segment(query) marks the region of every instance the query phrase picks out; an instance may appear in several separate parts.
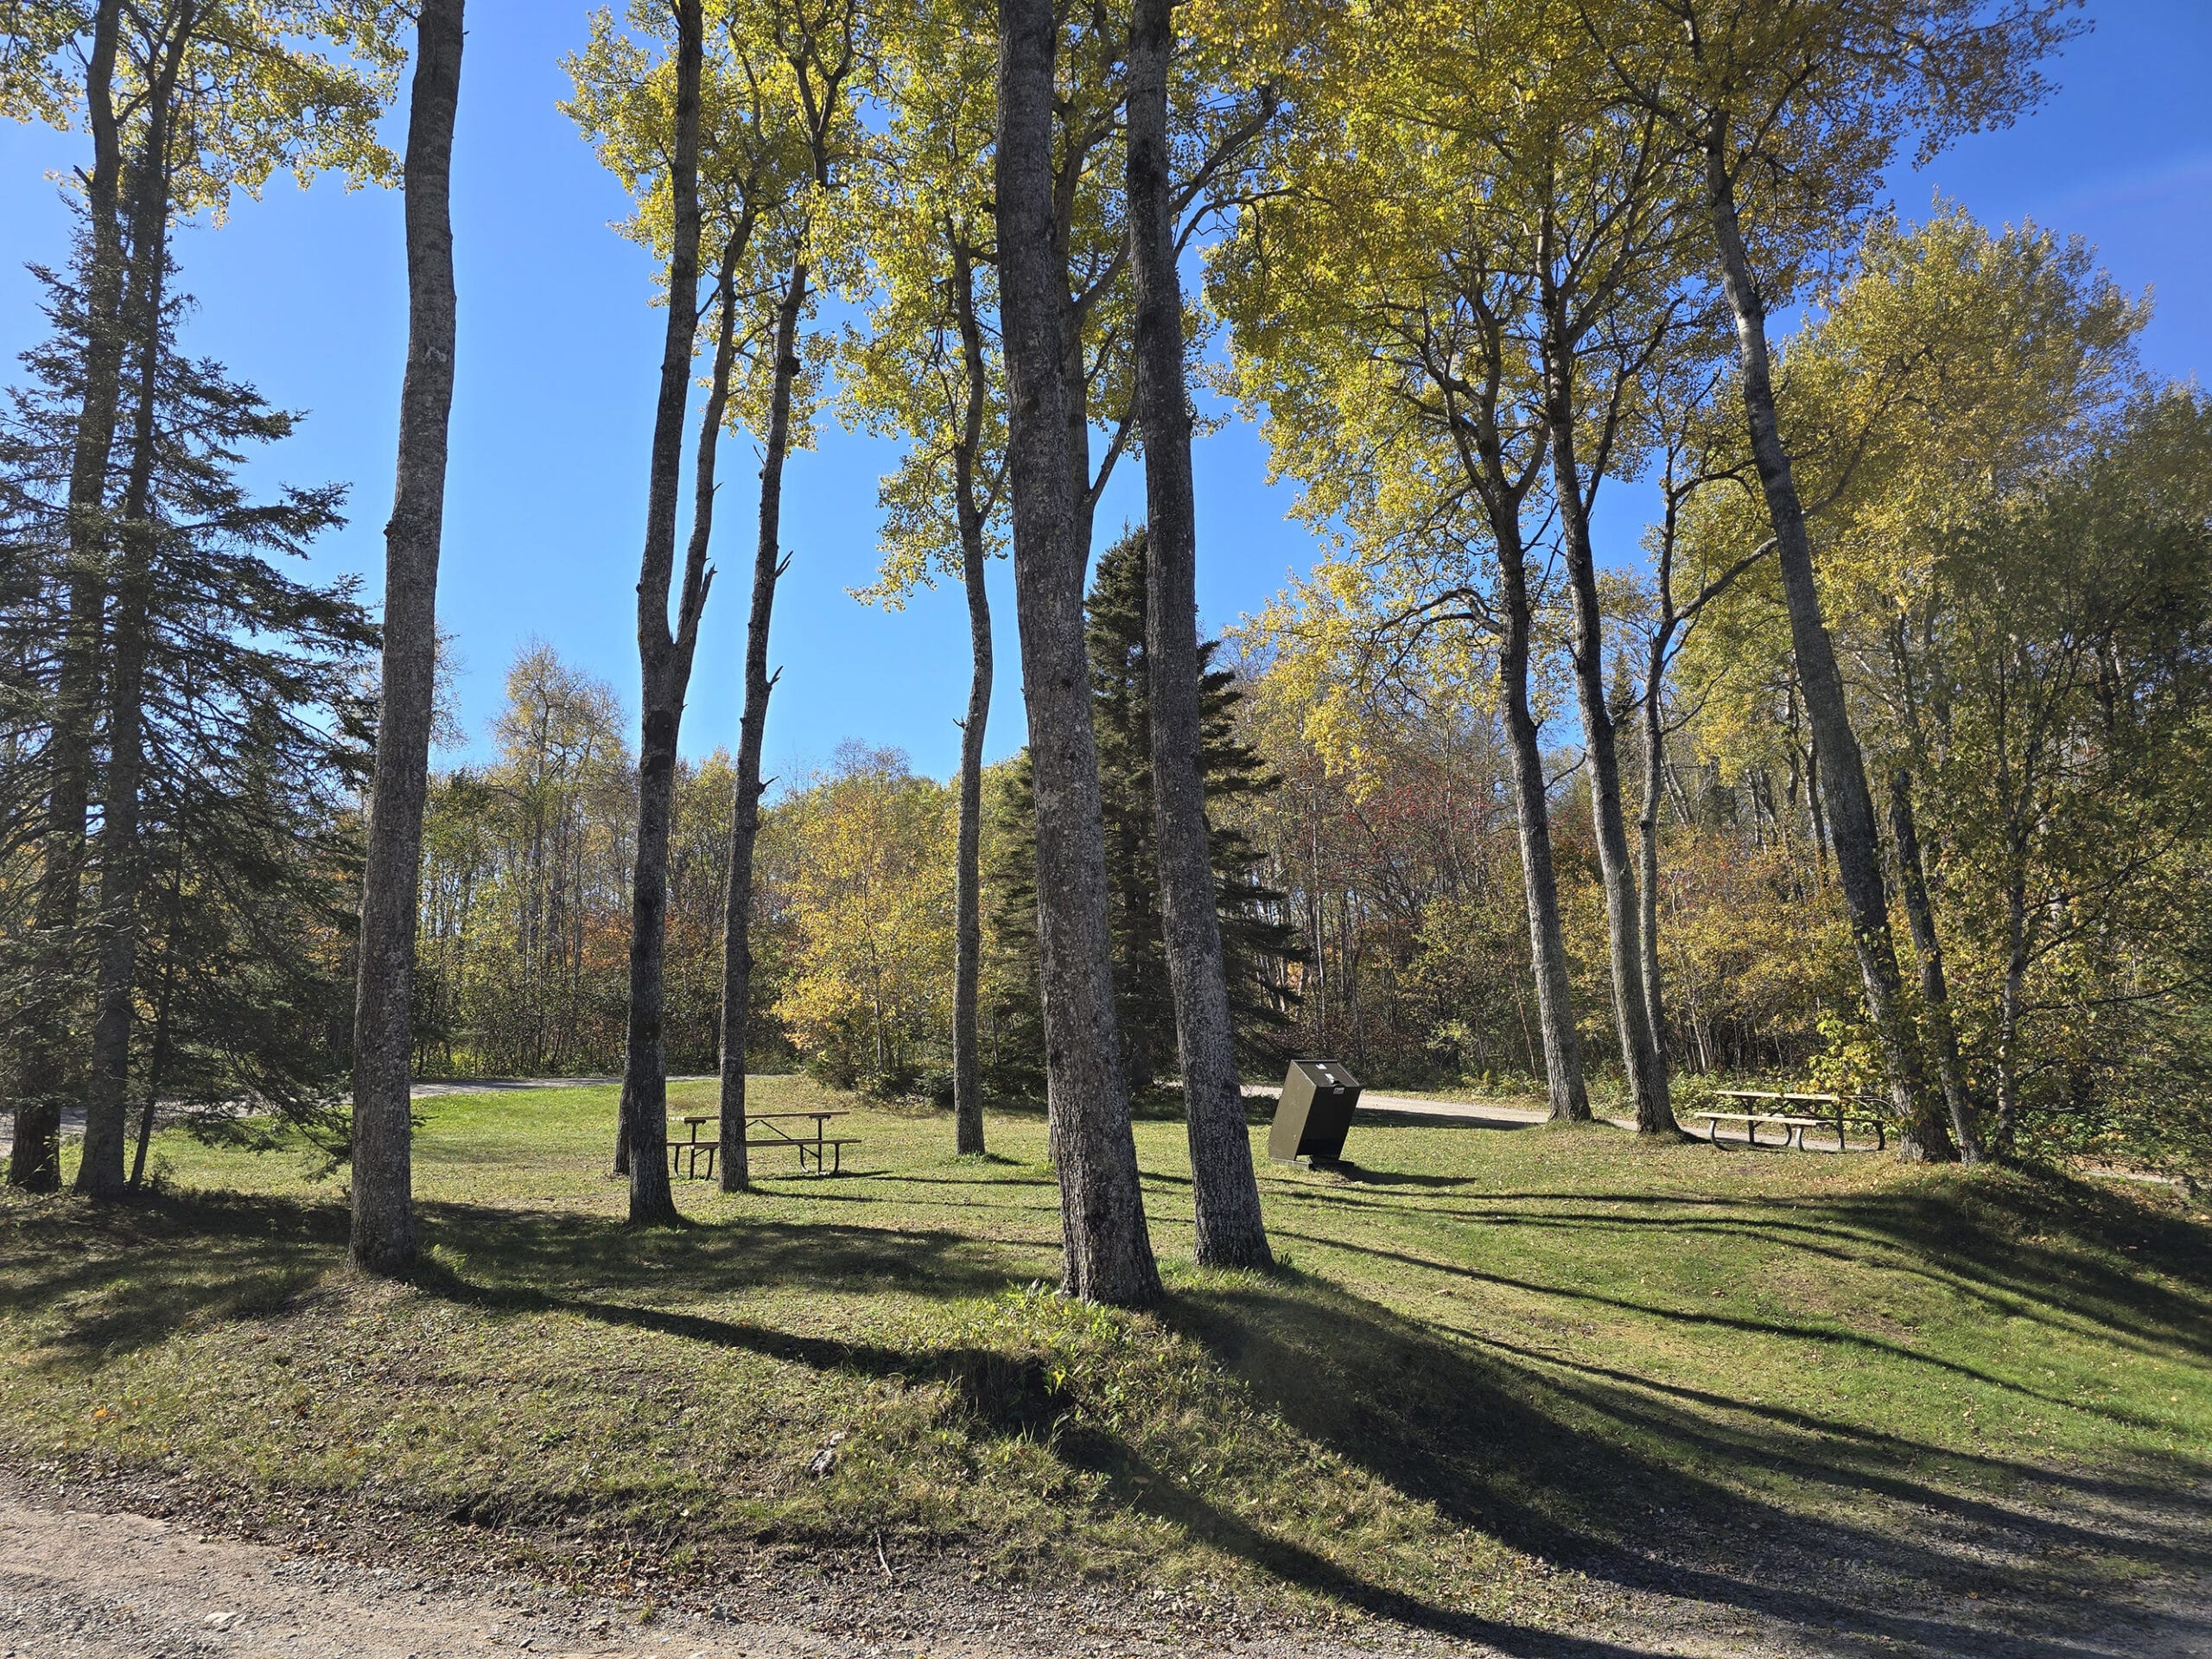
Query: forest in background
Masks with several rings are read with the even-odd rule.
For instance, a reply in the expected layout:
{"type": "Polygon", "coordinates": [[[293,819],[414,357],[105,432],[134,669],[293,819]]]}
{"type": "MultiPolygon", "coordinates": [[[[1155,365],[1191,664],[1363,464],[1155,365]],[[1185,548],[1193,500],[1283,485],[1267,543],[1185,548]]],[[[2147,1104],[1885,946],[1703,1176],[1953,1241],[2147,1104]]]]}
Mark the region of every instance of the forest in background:
{"type": "MultiPolygon", "coordinates": [[[[1910,824],[1972,1089],[2012,1103],[2024,1146],[2183,1163],[2212,1143],[2212,925],[2204,919],[2212,785],[2205,712],[2212,419],[2193,389],[2149,385],[2131,354],[2145,307],[2097,274],[2090,251],[2030,229],[1992,235],[1955,212],[1874,240],[1861,270],[1791,348],[1808,396],[1865,397],[1871,369],[1896,373],[1874,410],[1821,410],[1857,447],[1829,512],[1831,611],[1847,645],[1860,731],[1888,784],[1889,855],[1910,824]]],[[[1245,967],[1239,1053],[1256,1077],[1297,1053],[1332,1055],[1378,1086],[1522,1090],[1543,1072],[1508,763],[1478,643],[1385,627],[1376,569],[1330,562],[1224,642],[1220,717],[1249,760],[1216,809],[1253,895],[1224,904],[1280,931],[1245,967]]],[[[248,1089],[292,1100],[308,1118],[345,1070],[346,875],[358,868],[358,753],[344,745],[368,624],[340,594],[283,590],[324,656],[297,663],[213,649],[231,604],[183,565],[237,521],[271,536],[335,509],[314,497],[175,539],[176,643],[163,658],[145,835],[156,901],[143,957],[149,1088],[213,1105],[248,1089]],[[210,771],[250,762],[262,794],[206,793],[210,771]]],[[[1609,594],[1620,664],[1667,651],[1660,771],[1630,751],[1625,781],[1656,830],[1656,942],[1668,1061],[1681,1077],[1868,1089],[1874,1070],[1778,601],[1755,571],[1662,639],[1665,600],[1652,575],[1621,574],[1609,594]]],[[[621,1067],[636,769],[620,697],[536,645],[513,663],[486,762],[439,771],[428,801],[414,1026],[424,1075],[588,1075],[621,1067]]],[[[811,1066],[836,1084],[943,1100],[950,1090],[953,789],[856,743],[810,776],[785,780],[766,816],[754,897],[756,1070],[811,1066]]],[[[712,1071],[717,1057],[730,764],[720,753],[678,769],[670,868],[669,1050],[673,1070],[712,1071]]],[[[1020,762],[988,773],[982,1050],[994,1098],[1033,1101],[1043,1089],[1020,762]]],[[[1553,750],[1562,918],[1586,1064],[1609,1086],[1605,921],[1583,769],[1567,744],[1553,750]]],[[[1151,849],[1136,835],[1109,840],[1119,899],[1116,968],[1135,1084],[1154,1090],[1174,1040],[1154,914],[1141,913],[1151,849]]],[[[1142,743],[1109,737],[1142,635],[1098,625],[1091,638],[1105,778],[1131,823],[1148,812],[1142,743]]],[[[1669,476],[1682,501],[1654,550],[1681,569],[1746,531],[1738,480],[1669,476]]],[[[217,416],[272,441],[284,428],[208,365],[177,365],[177,463],[217,416]]],[[[6,460],[22,505],[52,421],[37,380],[18,393],[6,460]]],[[[21,687],[44,648],[33,588],[8,613],[21,687]]],[[[1618,717],[1633,727],[1643,685],[1622,669],[1618,717]]]]}
{"type": "MultiPolygon", "coordinates": [[[[2212,1144],[2212,928],[2200,899],[2212,877],[2212,412],[2192,387],[2154,385],[2133,354],[2147,307],[2099,273],[2089,249],[2031,228],[1991,233],[1953,209],[1916,228],[1885,229],[1789,351],[1792,390],[1849,454],[1822,519],[1830,610],[1850,663],[1856,725],[1883,785],[1898,935],[1936,938],[1967,1088],[2008,1115],[2021,1148],[2186,1164],[2212,1144]]],[[[1248,1071],[1264,1078],[1292,1054],[1329,1054],[1379,1086],[1525,1090],[1543,1071],[1510,772],[1479,639],[1388,616],[1389,574],[1353,551],[1292,588],[1228,639],[1220,717],[1245,755],[1246,786],[1219,792],[1218,822],[1239,839],[1244,909],[1281,931],[1249,963],[1238,1035],[1248,1071]]],[[[1778,596],[1756,566],[1684,620],[1681,577],[1756,542],[1738,475],[1692,466],[1687,443],[1661,480],[1674,512],[1653,533],[1654,569],[1618,575],[1607,596],[1619,664],[1666,661],[1658,678],[1619,672],[1617,718],[1633,730],[1657,684],[1660,766],[1630,749],[1624,780],[1655,836],[1654,943],[1667,1058],[1685,1088],[1745,1077],[1860,1092],[1878,1080],[1778,596]]],[[[611,692],[574,680],[543,650],[518,661],[494,766],[439,782],[425,924],[427,1066],[494,1071],[606,1070],[620,1057],[626,766],[611,692]],[[547,1051],[532,1011],[549,1007],[598,1046],[547,1051]]],[[[903,757],[850,746],[820,775],[791,782],[768,815],[753,925],[764,971],[756,1067],[811,1060],[837,1083],[942,1097],[950,1046],[950,787],[909,775],[903,757]]],[[[1033,971],[1018,762],[991,772],[983,1045],[995,1096],[1038,1097],[1033,971]]],[[[709,1070],[715,1051],[720,758],[682,774],[671,904],[671,995],[686,1069],[709,1070]]],[[[1565,743],[1552,750],[1562,917],[1586,1064],[1611,1090],[1605,918],[1584,768],[1565,743]]],[[[1114,553],[1091,596],[1094,694],[1107,796],[1142,798],[1142,745],[1112,741],[1129,635],[1103,625],[1114,553]]],[[[1157,921],[1116,932],[1123,1031],[1160,1040],[1157,921]]],[[[1117,894],[1148,887],[1149,849],[1109,835],[1117,894]]],[[[1549,696],[1557,709],[1564,626],[1551,610],[1549,696]]],[[[1130,1061],[1140,1090],[1154,1082],[1157,1054],[1130,1061]]]]}
{"type": "MultiPolygon", "coordinates": [[[[1987,227],[1942,201],[1918,222],[1878,210],[1881,166],[1909,128],[1931,145],[2031,107],[2065,18],[1865,3],[1772,26],[1728,12],[1740,78],[1712,82],[1635,8],[1504,6],[1380,33],[1348,11],[1308,41],[1268,9],[1192,11],[1150,60],[1169,248],[1204,273],[1155,333],[1260,423],[1324,556],[1203,661],[1199,732],[1224,959],[1245,1066],[1325,1052],[1383,1086],[1541,1087],[1575,1116],[1586,1072],[1668,1129],[1667,1081],[1757,1076],[1880,1094],[1927,1154],[2081,1153],[2174,1166],[2212,1147],[2212,925],[2204,902],[2212,809],[2212,415],[2199,388],[2149,375],[2135,351],[2149,302],[2116,289],[2084,245],[2038,226],[1987,227]],[[1601,569],[1589,532],[1601,485],[1638,477],[1658,492],[1642,569],[1601,569]],[[1766,358],[1765,308],[1795,300],[1802,323],[1766,358]],[[1499,65],[1529,65],[1525,99],[1503,99],[1499,65]],[[1834,83],[1781,72],[1808,53],[1834,83]]],[[[246,461],[298,421],[181,345],[173,227],[284,170],[390,183],[399,165],[376,135],[407,52],[404,9],[308,3],[272,13],[106,1],[9,14],[6,112],[95,130],[79,245],[43,280],[51,338],[22,359],[0,435],[0,957],[8,1096],[49,1116],[88,1101],[111,1170],[122,1103],[268,1102],[345,1154],[358,987],[404,989],[409,1053],[429,1071],[711,1070],[731,1006],[756,1019],[741,1063],[797,1065],[880,1092],[941,1096],[960,1020],[962,871],[988,871],[977,1046],[1001,1099],[1036,1097],[1043,1018],[1025,839],[1046,804],[1014,762],[986,779],[988,811],[863,745],[760,801],[769,604],[785,566],[765,491],[739,751],[681,763],[676,737],[709,571],[704,511],[675,579],[690,379],[709,363],[695,470],[702,506],[724,429],[757,437],[771,465],[830,417],[906,443],[882,490],[885,605],[922,582],[964,582],[988,706],[987,568],[1014,539],[1008,260],[986,193],[995,35],[981,13],[722,4],[598,17],[564,107],[637,204],[624,226],[696,303],[671,306],[641,604],[642,715],[540,648],[517,660],[489,760],[429,779],[415,977],[356,969],[371,768],[394,762],[393,641],[426,692],[432,633],[293,573],[346,505],[341,486],[251,491],[246,461]],[[721,916],[736,903],[753,954],[735,966],[721,916]],[[825,294],[858,308],[842,332],[820,321],[825,294]]],[[[1046,121],[1052,292],[1068,409],[1061,553],[1088,550],[1099,493],[1122,457],[1166,453],[1137,418],[1133,36],[1107,17],[1047,21],[1070,100],[1046,121]]],[[[1106,556],[1086,641],[1123,1085],[1145,1092],[1173,1072],[1180,1007],[1167,985],[1141,652],[1106,556]]]]}

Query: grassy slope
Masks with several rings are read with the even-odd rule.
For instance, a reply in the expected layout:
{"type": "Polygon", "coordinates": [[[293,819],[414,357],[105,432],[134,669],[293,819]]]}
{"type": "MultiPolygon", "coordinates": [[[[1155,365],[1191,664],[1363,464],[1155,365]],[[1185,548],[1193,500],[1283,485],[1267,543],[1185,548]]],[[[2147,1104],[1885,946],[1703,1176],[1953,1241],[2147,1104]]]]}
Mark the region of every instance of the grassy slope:
{"type": "MultiPolygon", "coordinates": [[[[1651,1585],[1726,1603],[1767,1582],[1767,1611],[1816,1623],[1845,1601],[1929,1609],[1975,1602],[2031,1629],[2058,1605],[2207,1559],[2202,1509],[2146,1529],[2139,1516],[2212,1478],[2212,1233],[2163,1193],[2106,1191],[2049,1177],[1916,1170],[1885,1160],[1642,1147],[1610,1128],[1359,1128],[1351,1176],[1262,1166],[1269,1224],[1288,1270],[1268,1278],[1200,1273],[1188,1263],[1188,1177],[1179,1124],[1138,1125],[1147,1200],[1172,1296],[1156,1317],[1094,1313],[1053,1296],[1058,1209],[1037,1117],[995,1117],[989,1160],[953,1158],[947,1120],[871,1110],[843,1121],[865,1139],[843,1179],[768,1179],[747,1196],[678,1185],[692,1228],[632,1236],[604,1169],[613,1092],[575,1089],[429,1101],[416,1175],[435,1268],[413,1288],[361,1286],[342,1275],[342,1196],[297,1157],[211,1151],[168,1137],[169,1191],[155,1205],[102,1217],[70,1200],[0,1200],[0,1440],[16,1462],[168,1472],[280,1517],[335,1501],[410,1521],[497,1523],[505,1554],[556,1580],[723,1567],[804,1548],[936,1550],[991,1578],[1087,1573],[1206,1594],[1232,1582],[1308,1610],[1357,1609],[1440,1630],[1570,1618],[1595,1585],[1651,1585]],[[808,1462],[841,1433],[835,1468],[815,1478],[808,1462]]],[[[808,1103],[810,1084],[777,1080],[777,1103],[808,1103]]]]}

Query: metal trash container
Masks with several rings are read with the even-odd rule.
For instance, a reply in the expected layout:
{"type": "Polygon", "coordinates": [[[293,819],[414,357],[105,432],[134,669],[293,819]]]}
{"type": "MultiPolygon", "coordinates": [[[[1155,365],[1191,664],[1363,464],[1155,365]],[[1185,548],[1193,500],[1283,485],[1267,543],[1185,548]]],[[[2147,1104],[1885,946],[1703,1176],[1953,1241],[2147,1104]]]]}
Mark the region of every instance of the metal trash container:
{"type": "Polygon", "coordinates": [[[1271,1128],[1268,1153],[1274,1162],[1292,1162],[1302,1156],[1317,1164],[1339,1161],[1353,1112],[1362,1091],[1361,1083],[1339,1064],[1316,1060],[1296,1060],[1288,1066],[1271,1128]]]}

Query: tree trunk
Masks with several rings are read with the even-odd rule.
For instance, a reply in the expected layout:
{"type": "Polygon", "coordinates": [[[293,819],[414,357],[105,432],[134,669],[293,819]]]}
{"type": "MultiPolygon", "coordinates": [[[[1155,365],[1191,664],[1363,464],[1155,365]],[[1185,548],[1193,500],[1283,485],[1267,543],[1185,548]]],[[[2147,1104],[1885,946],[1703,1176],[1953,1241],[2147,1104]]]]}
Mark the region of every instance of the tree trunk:
{"type": "Polygon", "coordinates": [[[1982,1149],[1961,1057],[1955,1027],[1948,1007],[1947,979],[1916,830],[1910,772],[1898,767],[1891,775],[1890,818],[1910,931],[1919,965],[1922,1000],[1950,1122],[1963,1160],[1971,1165],[1981,1161],[1982,1149]]]}
{"type": "Polygon", "coordinates": [[[75,942],[90,798],[90,762],[105,603],[105,499],[119,397],[124,343],[119,317],[124,277],[118,207],[121,152],[112,91],[122,11],[121,0],[99,0],[86,78],[87,109],[95,155],[86,194],[92,252],[86,276],[86,382],[74,437],[67,511],[68,595],[47,758],[48,777],[38,893],[33,912],[38,997],[19,1014],[25,1038],[15,1102],[15,1129],[8,1179],[26,1191],[52,1192],[60,1185],[60,1123],[70,1067],[69,991],[75,980],[75,942]]]}
{"type": "Polygon", "coordinates": [[[1727,168],[1726,127],[1717,125],[1707,139],[1705,161],[1707,207],[1720,257],[1722,286],[1736,329],[1743,400],[1753,455],[1775,536],[1796,662],[1820,766],[1828,836],[1833,845],[1870,1014],[1878,1036],[1892,1108],[1901,1120],[1900,1155],[1911,1159],[1940,1160],[1954,1156],[1946,1123],[1923,1091],[1904,1026],[1898,974],[1878,854],[1873,808],[1831,639],[1822,617],[1805,518],[1790,460],[1782,441],[1773,392],[1764,301],[1758,291],[1740,232],[1732,177],[1727,168]]]}
{"type": "Polygon", "coordinates": [[[131,1191],[140,1190],[143,1183],[158,1106],[161,1086],[165,1076],[170,1046],[172,1009],[179,925],[178,906],[182,873],[181,865],[175,873],[169,896],[170,915],[165,938],[161,987],[157,996],[145,1097],[129,1182],[131,1191]]]}
{"type": "Polygon", "coordinates": [[[416,1251],[410,1164],[411,999],[422,831],[435,683],[435,602],[455,352],[456,310],[449,210],[451,147],[462,61],[464,0],[422,0],[407,149],[404,201],[410,333],[402,397],[394,510],[389,523],[380,707],[359,948],[353,1086],[354,1109],[350,1260],[364,1271],[396,1275],[410,1267],[416,1251]]]}
{"type": "Polygon", "coordinates": [[[1152,764],[1162,932],[1173,999],[1195,1211],[1196,1258],[1203,1266],[1268,1268],[1273,1262],[1263,1224],[1238,1073],[1200,760],[1202,741],[1195,578],[1196,540],[1191,416],[1184,375],[1183,302],[1177,269],[1167,124],[1167,79],[1174,39],[1172,0],[1135,0],[1128,52],[1127,184],[1131,261],[1135,292],[1135,340],[1139,426],[1144,440],[1147,512],[1147,643],[1152,764]]]}
{"type": "Polygon", "coordinates": [[[681,715],[706,578],[696,549],[687,564],[675,633],[669,620],[689,385],[696,334],[701,219],[697,179],[703,35],[701,0],[678,0],[674,9],[678,27],[674,143],[670,168],[674,217],[663,357],[650,458],[647,522],[638,587],[642,709],[638,814],[633,864],[626,1080],[630,1103],[630,1223],[662,1225],[677,1220],[668,1170],[664,1031],[664,979],[668,853],[681,715]]]}
{"type": "Polygon", "coordinates": [[[1625,830],[1614,720],[1607,702],[1604,671],[1603,620],[1574,438],[1573,389],[1563,364],[1548,365],[1548,434],[1555,504],[1573,598],[1573,668],[1591,773],[1591,798],[1607,922],[1610,964],[1618,1037],[1638,1134],[1675,1135],[1681,1132],[1671,1109],[1664,1063],[1657,1052],[1643,977],[1639,909],[1625,830]]]}
{"type": "Polygon", "coordinates": [[[2022,1110],[2018,1058],[2018,1044],[2029,950],[2025,889],[2024,850],[2016,836],[2006,878],[2006,963],[2000,995],[1994,1057],[1997,1102],[1994,1150],[2000,1158],[2010,1158],[2016,1153],[2022,1110]]]}
{"type": "Polygon", "coordinates": [[[962,342],[965,389],[963,433],[954,452],[955,487],[971,644],[972,672],[967,711],[962,728],[956,885],[956,992],[954,1013],[954,1093],[957,1152],[978,1155],[985,1151],[978,1031],[980,975],[982,944],[980,855],[983,751],[994,674],[994,650],[988,592],[984,516],[976,500],[975,471],[988,390],[981,328],[975,308],[972,268],[966,250],[956,242],[954,249],[954,297],[962,342]]]}
{"type": "Polygon", "coordinates": [[[84,1148],[76,1185],[86,1196],[105,1200],[120,1199],[125,1190],[126,1109],[136,974],[140,876],[139,797],[143,769],[143,684],[156,529],[152,520],[168,207],[168,142],[175,79],[195,19],[188,6],[171,19],[172,32],[148,95],[143,152],[134,178],[131,232],[133,272],[124,323],[136,336],[139,356],[131,456],[118,528],[122,556],[113,607],[109,683],[109,754],[102,809],[99,945],[95,978],[95,1012],[84,1148]]]}
{"type": "Polygon", "coordinates": [[[1060,315],[1067,302],[1062,270],[1052,252],[1052,114],[1057,24],[1051,0],[999,0],[998,136],[995,154],[1003,336],[1009,386],[1008,444],[1018,619],[1036,807],[1040,964],[1049,1101],[1058,1159],[1066,1291],[1086,1300],[1138,1306],[1157,1300],[1161,1290],[1144,1216],[1109,970],[1108,891],[1082,600],[1088,547],[1075,537],[1077,500],[1069,461],[1068,402],[1060,315]]]}
{"type": "Polygon", "coordinates": [[[988,601],[984,585],[985,563],[980,538],[963,537],[963,575],[967,593],[973,664],[966,716],[962,724],[956,885],[956,969],[953,1074],[957,1152],[977,1155],[986,1150],[982,1096],[978,1024],[982,942],[980,858],[983,749],[994,671],[988,601]]]}
{"type": "Polygon", "coordinates": [[[1653,1039],[1664,1061],[1667,1031],[1658,944],[1658,845],[1665,763],[1664,709],[1662,695],[1665,669],[1666,640],[1663,633],[1654,645],[1641,709],[1645,764],[1645,792],[1639,821],[1639,943],[1643,958],[1647,1015],[1653,1039]]]}
{"type": "MultiPolygon", "coordinates": [[[[715,289],[718,326],[708,399],[702,412],[695,465],[694,512],[686,569],[705,571],[714,520],[719,438],[727,412],[736,357],[738,302],[734,285],[739,259],[751,235],[751,219],[749,212],[733,229],[720,262],[715,289]]],[[[738,1185],[743,1185],[742,1114],[742,1023],[738,1049],[739,1146],[734,1156],[739,1164],[738,1185]]],[[[730,1190],[727,1154],[724,1161],[724,1190],[730,1190]]],[[[580,919],[582,907],[580,880],[575,911],[580,919]]],[[[726,1033],[729,1028],[725,1008],[721,1029],[726,1033]]],[[[575,957],[581,972],[581,940],[575,957]]]]}
{"type": "Polygon", "coordinates": [[[612,1173],[616,1177],[627,1178],[631,1165],[630,1150],[633,1136],[632,1104],[632,1092],[626,1076],[619,1092],[617,1135],[612,1173]]]}
{"type": "Polygon", "coordinates": [[[1551,1120],[1584,1122],[1591,1118],[1567,963],[1549,830],[1548,787],[1539,732],[1529,706],[1529,683],[1532,620],[1523,551],[1510,536],[1500,536],[1498,550],[1507,632],[1498,665],[1510,742],[1517,825],[1551,1120]]]}
{"type": "Polygon", "coordinates": [[[790,406],[798,366],[798,329],[807,295],[808,270],[804,260],[794,261],[776,322],[774,375],[760,477],[758,537],[747,639],[745,690],[734,794],[725,913],[720,1090],[721,1185],[725,1192],[742,1191],[750,1178],[747,1150],[745,1059],[748,1038],[752,958],[749,931],[760,816],[765,724],[776,677],[766,667],[775,588],[785,563],[779,549],[781,486],[789,441],[790,406]]]}

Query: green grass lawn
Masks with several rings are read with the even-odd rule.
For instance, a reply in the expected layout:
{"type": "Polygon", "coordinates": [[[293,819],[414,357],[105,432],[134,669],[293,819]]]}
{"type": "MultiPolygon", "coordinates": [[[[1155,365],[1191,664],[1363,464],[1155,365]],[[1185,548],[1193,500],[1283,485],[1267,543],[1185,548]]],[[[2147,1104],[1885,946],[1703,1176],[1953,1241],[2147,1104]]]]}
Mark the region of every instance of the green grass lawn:
{"type": "MultiPolygon", "coordinates": [[[[997,1583],[1093,1579],[1196,1605],[1228,1594],[1303,1619],[1370,1618],[1471,1636],[1604,1619],[1650,1593],[1814,1629],[1849,1614],[1881,1640],[1942,1645],[1952,1621],[2037,1631],[2212,1563],[2212,1228],[2176,1193],[2041,1174],[1916,1169],[1881,1158],[1643,1146],[1618,1129],[1360,1124],[1344,1173],[1260,1165],[1278,1274],[1204,1273],[1191,1265],[1188,1171],[1179,1123],[1138,1124],[1147,1203],[1170,1295],[1154,1314],[1094,1311],[1056,1296],[1058,1203],[1039,1116],[994,1116],[989,1158],[956,1158],[949,1117],[858,1107],[843,1177],[805,1179],[771,1156],[748,1195],[678,1182],[685,1228],[631,1233],[607,1168],[613,1091],[571,1088],[426,1101],[415,1170],[430,1265],[411,1287],[368,1285],[344,1273],[344,1192],[306,1154],[224,1152],[164,1135],[162,1192],[105,1214],[69,1198],[0,1202],[0,1455],[16,1466],[166,1478],[273,1518],[353,1505],[434,1533],[465,1526],[486,1553],[554,1582],[659,1582],[877,1545],[997,1583]]],[[[773,1079],[755,1103],[814,1104],[810,1084],[773,1079]]],[[[679,1085],[674,1109],[707,1110],[709,1085],[679,1085]]]]}

